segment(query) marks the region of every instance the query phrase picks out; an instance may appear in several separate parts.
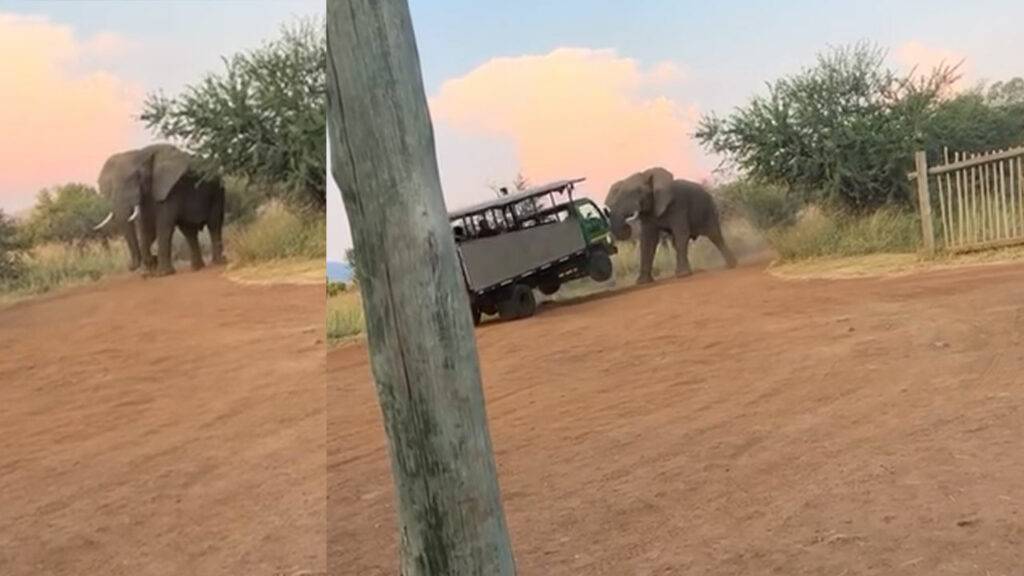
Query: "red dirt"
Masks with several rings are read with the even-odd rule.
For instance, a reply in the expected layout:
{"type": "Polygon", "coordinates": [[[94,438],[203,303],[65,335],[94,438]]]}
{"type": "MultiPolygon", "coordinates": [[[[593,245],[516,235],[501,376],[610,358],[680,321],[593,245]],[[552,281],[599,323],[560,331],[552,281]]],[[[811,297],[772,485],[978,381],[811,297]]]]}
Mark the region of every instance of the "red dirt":
{"type": "Polygon", "coordinates": [[[222,278],[215,269],[146,281],[131,276],[0,309],[0,575],[285,575],[323,573],[325,566],[324,286],[241,287],[222,278]]]}
{"type": "MultiPolygon", "coordinates": [[[[483,326],[478,333],[492,435],[519,573],[526,576],[669,574],[1023,574],[1024,547],[1024,267],[1018,265],[967,269],[894,279],[785,282],[752,268],[710,273],[548,310],[529,320],[483,326]]],[[[329,351],[328,422],[329,561],[332,574],[371,576],[397,573],[396,525],[385,440],[363,343],[329,351]]]]}

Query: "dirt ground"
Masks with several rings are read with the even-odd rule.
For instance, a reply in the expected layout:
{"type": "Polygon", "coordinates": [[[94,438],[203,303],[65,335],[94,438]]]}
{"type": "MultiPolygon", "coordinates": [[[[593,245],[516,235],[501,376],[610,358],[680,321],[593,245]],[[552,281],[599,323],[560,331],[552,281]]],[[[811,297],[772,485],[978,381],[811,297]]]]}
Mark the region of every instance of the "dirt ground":
{"type": "Polygon", "coordinates": [[[145,281],[126,277],[0,309],[0,573],[4,575],[309,575],[325,571],[325,499],[324,286],[242,286],[224,279],[216,269],[145,281]]]}
{"type": "MultiPolygon", "coordinates": [[[[783,281],[754,268],[708,273],[567,306],[550,307],[530,320],[482,326],[478,332],[489,414],[506,511],[520,575],[775,574],[945,574],[1024,575],[1024,265],[1018,264],[937,272],[889,279],[783,281]]],[[[371,576],[396,574],[396,528],[385,440],[363,344],[357,342],[328,353],[328,551],[330,574],[371,576]]]]}

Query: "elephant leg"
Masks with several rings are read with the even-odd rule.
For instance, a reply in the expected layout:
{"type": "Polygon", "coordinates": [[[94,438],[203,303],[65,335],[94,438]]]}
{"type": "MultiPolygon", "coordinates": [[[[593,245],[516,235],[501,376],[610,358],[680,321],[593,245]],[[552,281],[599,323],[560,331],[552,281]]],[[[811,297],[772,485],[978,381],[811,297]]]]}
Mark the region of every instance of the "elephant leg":
{"type": "Polygon", "coordinates": [[[222,189],[213,199],[209,216],[207,223],[207,228],[209,232],[211,244],[211,259],[213,264],[218,265],[222,265],[226,263],[226,259],[223,253],[222,230],[224,218],[224,195],[222,189]]]}
{"type": "Polygon", "coordinates": [[[157,268],[154,274],[157,276],[169,275],[175,272],[172,262],[172,243],[175,224],[174,211],[165,206],[157,209],[156,222],[157,256],[157,268]]]}
{"type": "Polygon", "coordinates": [[[685,277],[691,275],[692,272],[688,258],[688,250],[690,239],[690,232],[688,224],[684,224],[674,227],[672,236],[674,241],[674,246],[676,254],[676,269],[675,273],[677,277],[685,277]]]}
{"type": "Polygon", "coordinates": [[[141,243],[140,249],[142,260],[146,270],[153,271],[156,267],[156,259],[152,253],[152,246],[155,239],[155,226],[152,215],[147,215],[143,214],[137,222],[137,226],[141,243]]]}
{"type": "Polygon", "coordinates": [[[204,266],[201,249],[198,238],[199,227],[187,225],[180,228],[185,237],[190,249],[190,262],[192,270],[201,270],[204,266]]]}
{"type": "Polygon", "coordinates": [[[640,252],[640,273],[637,282],[638,285],[653,282],[653,266],[654,258],[658,244],[660,231],[657,226],[650,224],[641,224],[640,252]]]}
{"type": "Polygon", "coordinates": [[[122,227],[122,233],[128,246],[130,259],[129,270],[133,271],[139,268],[142,262],[140,251],[139,242],[136,232],[135,226],[129,222],[125,222],[122,227]]]}
{"type": "Polygon", "coordinates": [[[716,226],[712,233],[708,235],[708,237],[722,255],[727,263],[727,267],[731,269],[737,267],[737,260],[734,254],[726,243],[722,234],[720,227],[716,226]]]}

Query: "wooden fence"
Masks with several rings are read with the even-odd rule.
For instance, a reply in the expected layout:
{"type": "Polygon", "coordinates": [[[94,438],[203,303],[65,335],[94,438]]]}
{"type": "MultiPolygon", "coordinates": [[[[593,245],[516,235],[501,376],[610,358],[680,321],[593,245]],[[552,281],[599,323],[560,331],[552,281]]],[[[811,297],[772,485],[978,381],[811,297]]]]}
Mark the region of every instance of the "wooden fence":
{"type": "Polygon", "coordinates": [[[1024,147],[978,154],[945,152],[942,165],[928,167],[925,152],[918,152],[915,157],[917,170],[908,176],[916,180],[925,247],[932,254],[936,249],[936,241],[941,240],[943,249],[950,252],[973,251],[1024,243],[1024,147]],[[939,230],[933,230],[937,217],[939,230]]]}

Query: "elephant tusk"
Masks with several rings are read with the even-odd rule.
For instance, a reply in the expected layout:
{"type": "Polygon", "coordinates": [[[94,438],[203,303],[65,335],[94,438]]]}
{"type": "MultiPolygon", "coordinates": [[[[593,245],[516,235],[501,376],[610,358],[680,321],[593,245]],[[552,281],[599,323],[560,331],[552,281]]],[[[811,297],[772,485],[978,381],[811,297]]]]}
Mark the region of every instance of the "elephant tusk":
{"type": "Polygon", "coordinates": [[[113,218],[113,212],[109,212],[105,219],[93,228],[93,230],[99,230],[106,226],[113,218]]]}
{"type": "Polygon", "coordinates": [[[138,205],[136,205],[128,219],[128,222],[132,222],[138,217],[140,209],[138,205]]]}

